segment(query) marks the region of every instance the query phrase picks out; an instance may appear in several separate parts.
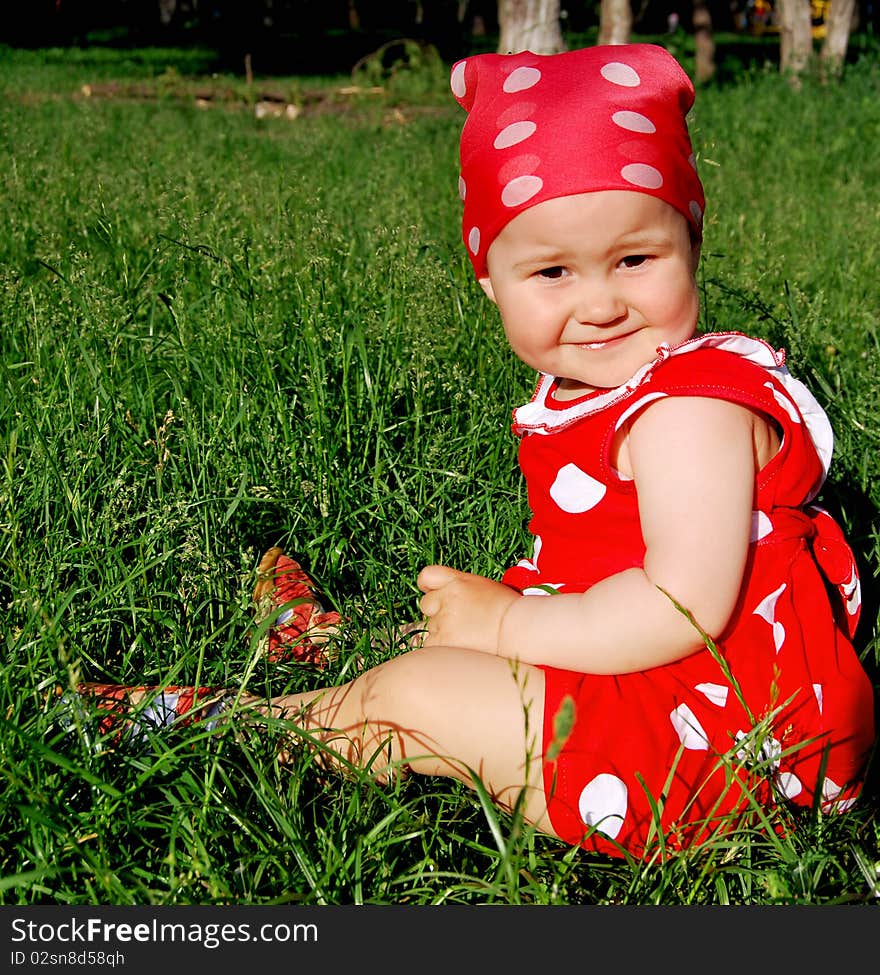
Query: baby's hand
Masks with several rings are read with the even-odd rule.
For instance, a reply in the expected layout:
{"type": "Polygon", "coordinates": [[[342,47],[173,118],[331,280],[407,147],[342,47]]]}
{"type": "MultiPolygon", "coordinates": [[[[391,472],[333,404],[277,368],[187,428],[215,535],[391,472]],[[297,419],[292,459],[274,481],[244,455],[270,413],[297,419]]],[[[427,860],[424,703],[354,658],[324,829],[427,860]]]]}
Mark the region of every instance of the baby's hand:
{"type": "Polygon", "coordinates": [[[443,646],[462,647],[490,653],[498,653],[498,636],[502,619],[510,605],[520,597],[515,591],[500,583],[482,576],[459,571],[443,565],[428,565],[420,573],[416,582],[424,594],[420,601],[420,608],[426,618],[424,646],[443,646]]]}

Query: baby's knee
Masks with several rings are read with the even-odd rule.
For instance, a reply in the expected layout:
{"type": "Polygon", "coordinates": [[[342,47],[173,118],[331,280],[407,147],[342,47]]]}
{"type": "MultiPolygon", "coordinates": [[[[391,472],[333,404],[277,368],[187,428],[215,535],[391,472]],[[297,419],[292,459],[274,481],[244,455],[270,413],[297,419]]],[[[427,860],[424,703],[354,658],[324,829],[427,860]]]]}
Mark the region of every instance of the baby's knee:
{"type": "Polygon", "coordinates": [[[377,782],[386,786],[394,779],[406,777],[410,771],[406,756],[408,752],[407,743],[412,731],[422,684],[418,667],[411,667],[406,654],[361,674],[355,682],[357,693],[355,718],[347,733],[353,763],[363,769],[367,769],[377,782]]]}
{"type": "Polygon", "coordinates": [[[421,649],[417,649],[402,654],[364,673],[360,678],[360,704],[364,720],[370,722],[395,722],[417,711],[428,690],[427,684],[429,680],[425,657],[431,653],[421,649]]]}

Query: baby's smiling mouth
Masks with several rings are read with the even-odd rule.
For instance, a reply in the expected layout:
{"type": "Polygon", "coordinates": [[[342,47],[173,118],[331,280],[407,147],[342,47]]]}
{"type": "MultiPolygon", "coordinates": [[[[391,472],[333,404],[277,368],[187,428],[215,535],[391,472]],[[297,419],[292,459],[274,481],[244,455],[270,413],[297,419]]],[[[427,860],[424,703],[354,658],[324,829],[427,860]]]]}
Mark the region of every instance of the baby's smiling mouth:
{"type": "Polygon", "coordinates": [[[582,348],[589,350],[600,350],[616,344],[629,337],[633,333],[629,332],[610,337],[606,339],[598,341],[586,343],[576,343],[582,348]]]}

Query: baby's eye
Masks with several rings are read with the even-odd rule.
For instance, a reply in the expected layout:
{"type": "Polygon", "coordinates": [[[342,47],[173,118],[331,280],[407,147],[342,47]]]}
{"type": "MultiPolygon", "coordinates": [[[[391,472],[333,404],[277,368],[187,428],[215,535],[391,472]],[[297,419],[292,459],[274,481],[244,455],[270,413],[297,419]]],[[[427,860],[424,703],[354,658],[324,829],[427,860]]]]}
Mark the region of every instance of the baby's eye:
{"type": "Polygon", "coordinates": [[[628,255],[621,260],[621,265],[626,268],[631,269],[639,267],[649,260],[648,255],[638,254],[633,255],[628,255]]]}
{"type": "Polygon", "coordinates": [[[543,268],[537,272],[539,276],[546,279],[555,280],[560,278],[565,274],[565,269],[561,266],[550,266],[552,267],[543,268]]]}

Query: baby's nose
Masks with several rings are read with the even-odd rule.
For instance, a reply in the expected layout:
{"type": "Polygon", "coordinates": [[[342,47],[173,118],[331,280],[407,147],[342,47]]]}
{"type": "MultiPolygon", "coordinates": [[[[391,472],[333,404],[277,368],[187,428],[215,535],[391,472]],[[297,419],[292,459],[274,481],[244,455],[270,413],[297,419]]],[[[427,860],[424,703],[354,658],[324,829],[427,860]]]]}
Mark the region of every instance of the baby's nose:
{"type": "Polygon", "coordinates": [[[579,322],[584,324],[601,325],[606,324],[619,320],[625,313],[626,307],[620,296],[614,288],[598,282],[584,282],[579,290],[575,310],[575,316],[579,322]]]}

